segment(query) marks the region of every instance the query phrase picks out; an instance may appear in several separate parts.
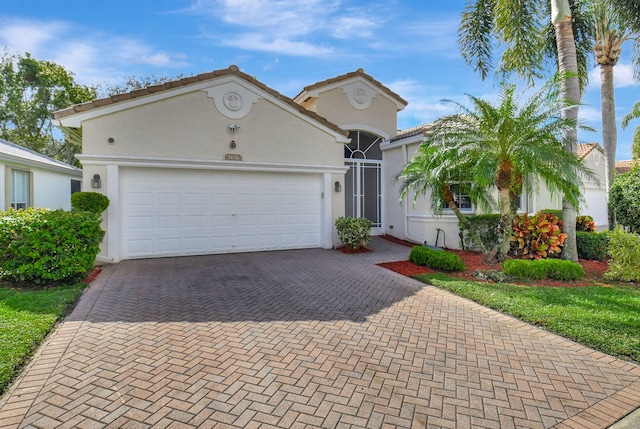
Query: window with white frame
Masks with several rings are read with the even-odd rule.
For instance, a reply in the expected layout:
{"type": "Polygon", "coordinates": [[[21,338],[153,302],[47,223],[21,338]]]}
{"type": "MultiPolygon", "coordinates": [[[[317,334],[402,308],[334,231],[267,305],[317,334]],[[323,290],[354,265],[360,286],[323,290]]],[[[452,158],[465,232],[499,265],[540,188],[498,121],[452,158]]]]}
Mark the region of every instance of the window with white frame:
{"type": "Polygon", "coordinates": [[[528,196],[526,192],[522,192],[522,194],[517,197],[516,200],[516,206],[517,212],[522,213],[529,212],[532,206],[532,205],[528,196]]]}
{"type": "MultiPolygon", "coordinates": [[[[459,185],[453,184],[449,186],[449,188],[453,194],[453,198],[459,210],[463,212],[472,212],[474,209],[472,201],[470,196],[461,193],[459,185]]],[[[447,203],[443,201],[443,207],[445,210],[449,210],[449,207],[447,203]]]]}
{"type": "Polygon", "coordinates": [[[29,171],[12,169],[11,172],[10,184],[11,190],[11,202],[10,206],[15,209],[25,209],[30,206],[31,196],[31,174],[29,171]]]}

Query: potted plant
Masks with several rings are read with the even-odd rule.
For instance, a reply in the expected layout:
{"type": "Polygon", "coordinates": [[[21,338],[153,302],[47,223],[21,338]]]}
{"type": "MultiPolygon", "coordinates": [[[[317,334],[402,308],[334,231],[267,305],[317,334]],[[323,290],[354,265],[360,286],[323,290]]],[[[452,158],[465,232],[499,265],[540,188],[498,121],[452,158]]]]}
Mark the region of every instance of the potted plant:
{"type": "Polygon", "coordinates": [[[336,220],[335,224],[340,241],[349,249],[354,251],[358,251],[370,241],[371,235],[372,221],[366,218],[341,217],[336,220]]]}

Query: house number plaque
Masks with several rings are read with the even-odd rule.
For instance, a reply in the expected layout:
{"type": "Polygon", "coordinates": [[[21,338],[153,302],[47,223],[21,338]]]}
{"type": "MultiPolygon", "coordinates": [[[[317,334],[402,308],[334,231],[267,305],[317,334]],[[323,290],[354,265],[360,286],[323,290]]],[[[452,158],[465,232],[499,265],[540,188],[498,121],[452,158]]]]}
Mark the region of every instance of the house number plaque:
{"type": "Polygon", "coordinates": [[[225,156],[225,160],[234,161],[242,161],[242,155],[238,154],[226,154],[225,156]]]}

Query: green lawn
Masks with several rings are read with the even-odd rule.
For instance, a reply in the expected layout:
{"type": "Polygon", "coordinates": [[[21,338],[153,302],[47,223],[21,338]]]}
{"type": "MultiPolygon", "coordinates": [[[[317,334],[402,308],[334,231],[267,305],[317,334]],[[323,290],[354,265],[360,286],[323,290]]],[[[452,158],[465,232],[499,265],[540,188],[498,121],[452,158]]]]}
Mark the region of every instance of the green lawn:
{"type": "Polygon", "coordinates": [[[31,355],[60,318],[65,316],[75,303],[87,285],[84,281],[70,286],[64,286],[43,290],[36,290],[14,289],[0,284],[0,395],[4,392],[31,355]]]}
{"type": "Polygon", "coordinates": [[[640,362],[640,289],[626,286],[607,285],[584,287],[558,287],[520,286],[509,284],[494,284],[466,281],[439,273],[414,276],[419,280],[450,291],[460,296],[468,298],[483,305],[536,325],[592,348],[597,349],[611,355],[630,359],[640,362]]]}

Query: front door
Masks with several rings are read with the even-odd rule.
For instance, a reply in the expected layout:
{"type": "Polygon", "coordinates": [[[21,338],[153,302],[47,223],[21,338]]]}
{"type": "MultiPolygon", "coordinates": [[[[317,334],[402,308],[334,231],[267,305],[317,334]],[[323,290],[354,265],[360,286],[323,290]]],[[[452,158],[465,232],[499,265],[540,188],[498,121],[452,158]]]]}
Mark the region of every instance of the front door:
{"type": "Polygon", "coordinates": [[[349,167],[345,177],[345,206],[346,216],[355,217],[364,217],[370,219],[373,223],[372,234],[382,234],[382,195],[381,178],[382,152],[379,145],[383,138],[361,131],[350,131],[351,142],[345,145],[345,165],[349,167]]]}

